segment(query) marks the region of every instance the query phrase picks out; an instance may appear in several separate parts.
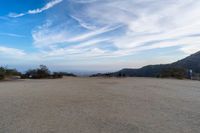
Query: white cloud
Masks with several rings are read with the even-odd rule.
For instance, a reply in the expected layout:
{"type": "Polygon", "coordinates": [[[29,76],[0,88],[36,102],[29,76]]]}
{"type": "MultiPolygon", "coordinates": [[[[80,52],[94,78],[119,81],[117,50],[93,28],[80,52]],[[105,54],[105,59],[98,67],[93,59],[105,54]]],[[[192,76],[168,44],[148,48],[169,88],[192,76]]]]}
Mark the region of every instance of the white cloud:
{"type": "MultiPolygon", "coordinates": [[[[97,59],[101,58],[105,59],[112,58],[117,58],[122,59],[121,57],[132,55],[138,53],[143,56],[147,50],[149,51],[157,49],[162,49],[173,48],[187,55],[200,50],[200,1],[194,0],[117,0],[70,0],[63,3],[64,9],[59,9],[63,11],[63,15],[68,17],[56,17],[48,18],[52,21],[48,21],[45,24],[34,29],[32,33],[33,41],[34,45],[37,47],[39,52],[34,53],[34,58],[41,56],[45,59],[50,59],[54,58],[62,60],[69,60],[67,59],[76,60],[84,59],[88,61],[91,59],[97,59]],[[105,44],[115,48],[112,49],[101,47],[101,45],[105,44]],[[80,7],[78,11],[76,7],[80,7]],[[115,34],[110,35],[111,32],[115,34]]],[[[29,11],[26,13],[10,15],[17,17],[29,14],[33,14],[40,13],[54,6],[63,0],[56,0],[49,3],[42,8],[29,11]]],[[[172,56],[167,59],[171,60],[172,56]]],[[[61,12],[57,11],[58,15],[61,12]]]]}
{"type": "Polygon", "coordinates": [[[96,2],[99,0],[75,0],[72,2],[81,3],[85,3],[83,4],[96,2]]]}
{"type": "Polygon", "coordinates": [[[49,9],[62,2],[64,0],[54,0],[50,2],[45,5],[44,7],[36,9],[30,10],[25,13],[11,13],[7,16],[15,18],[25,16],[23,15],[32,14],[37,14],[49,9]]]}
{"type": "Polygon", "coordinates": [[[78,22],[81,28],[85,28],[88,32],[81,33],[71,30],[69,32],[70,26],[62,27],[64,26],[52,26],[50,22],[49,22],[35,30],[32,34],[34,41],[34,43],[39,49],[42,48],[42,53],[46,58],[50,57],[71,58],[77,59],[90,57],[97,58],[108,58],[128,56],[139,52],[144,54],[143,51],[157,49],[163,49],[173,47],[187,54],[200,50],[199,44],[200,22],[199,8],[200,2],[192,0],[176,0],[178,1],[170,0],[166,1],[156,0],[136,0],[134,1],[130,0],[124,1],[118,0],[88,1],[82,0],[73,2],[81,4],[84,7],[69,15],[71,17],[78,22]],[[97,45],[103,43],[113,45],[117,49],[112,50],[101,48],[97,45]],[[120,28],[124,30],[124,34],[114,35],[116,36],[104,35],[112,31],[120,29],[120,28]],[[122,25],[124,28],[115,25],[122,25]],[[69,43],[73,43],[72,45],[68,46],[69,43]],[[101,28],[96,28],[102,26],[105,25],[101,28]],[[87,8],[84,8],[85,4],[87,8]],[[87,22],[93,22],[91,23],[85,23],[87,22]],[[59,45],[64,43],[64,45],[59,45]]]}
{"type": "Polygon", "coordinates": [[[8,57],[16,58],[20,58],[25,56],[26,54],[23,50],[12,48],[1,46],[0,47],[0,55],[8,57]]]}
{"type": "Polygon", "coordinates": [[[90,30],[95,30],[97,27],[93,25],[87,23],[82,20],[81,19],[74,16],[71,16],[71,18],[72,18],[78,22],[82,28],[84,28],[90,30]]]}
{"type": "Polygon", "coordinates": [[[200,41],[198,44],[187,45],[187,46],[181,48],[180,50],[181,50],[188,54],[192,54],[199,51],[200,50],[200,46],[199,43],[200,45],[200,41]]]}
{"type": "Polygon", "coordinates": [[[59,25],[55,27],[51,27],[51,22],[48,21],[48,22],[43,25],[38,27],[37,29],[32,32],[32,36],[34,41],[34,44],[38,47],[49,47],[61,44],[62,43],[78,43],[78,45],[81,41],[85,41],[81,43],[83,43],[88,41],[88,39],[92,39],[92,40],[96,37],[100,35],[104,34],[108,32],[116,30],[120,26],[115,26],[111,27],[107,26],[105,27],[99,28],[85,32],[86,33],[81,33],[74,35],[76,36],[71,36],[69,32],[67,32],[67,29],[62,26],[59,25]]]}
{"type": "Polygon", "coordinates": [[[74,42],[81,41],[89,39],[93,37],[97,37],[95,36],[100,35],[114,30],[118,28],[119,28],[119,26],[115,27],[111,27],[107,26],[109,27],[105,27],[95,30],[92,31],[78,36],[68,39],[69,42],[74,42]]]}
{"type": "Polygon", "coordinates": [[[136,1],[129,0],[125,1],[117,0],[105,0],[90,4],[86,8],[81,11],[80,18],[83,13],[86,19],[91,18],[89,19],[95,20],[96,24],[107,24],[111,25],[120,24],[126,26],[126,31],[124,35],[120,35],[113,39],[113,43],[119,50],[113,53],[121,53],[121,55],[133,54],[135,50],[136,51],[140,51],[161,48],[172,47],[179,46],[182,51],[187,53],[192,53],[192,48],[196,47],[199,51],[199,40],[200,36],[193,37],[189,35],[200,34],[200,2],[195,0],[176,0],[178,1],[170,0],[165,1],[157,0],[134,0],[136,1]],[[191,49],[191,44],[193,46],[191,49]],[[190,36],[190,39],[187,37],[190,36]]]}

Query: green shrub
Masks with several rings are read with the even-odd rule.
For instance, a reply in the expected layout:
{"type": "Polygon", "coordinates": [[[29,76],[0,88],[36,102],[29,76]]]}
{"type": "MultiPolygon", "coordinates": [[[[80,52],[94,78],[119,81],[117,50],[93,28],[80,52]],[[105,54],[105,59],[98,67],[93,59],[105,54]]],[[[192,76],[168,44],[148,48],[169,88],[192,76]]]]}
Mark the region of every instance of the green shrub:
{"type": "Polygon", "coordinates": [[[0,67],[0,80],[2,80],[6,78],[6,77],[19,76],[22,74],[15,69],[9,69],[5,67],[0,67]]]}
{"type": "Polygon", "coordinates": [[[0,74],[0,80],[2,80],[6,77],[5,76],[0,74]]]}
{"type": "Polygon", "coordinates": [[[48,68],[46,68],[48,67],[44,65],[40,65],[39,68],[35,69],[31,69],[27,71],[24,75],[21,75],[21,78],[26,78],[39,79],[43,79],[51,77],[50,76],[50,72],[48,68]]]}
{"type": "Polygon", "coordinates": [[[173,78],[182,79],[186,78],[186,70],[182,68],[167,68],[163,70],[162,70],[160,74],[160,77],[165,78],[173,78]]]}

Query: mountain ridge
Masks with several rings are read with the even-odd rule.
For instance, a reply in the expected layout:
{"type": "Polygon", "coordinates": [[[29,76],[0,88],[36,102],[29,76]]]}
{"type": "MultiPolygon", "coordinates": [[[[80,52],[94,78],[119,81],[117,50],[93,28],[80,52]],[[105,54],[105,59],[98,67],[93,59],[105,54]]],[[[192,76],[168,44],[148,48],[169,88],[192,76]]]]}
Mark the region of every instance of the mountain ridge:
{"type": "Polygon", "coordinates": [[[92,77],[99,76],[119,77],[167,77],[184,78],[188,78],[188,73],[191,69],[193,72],[193,74],[199,74],[200,72],[200,51],[199,51],[187,57],[177,61],[170,64],[165,64],[149,65],[142,67],[138,69],[130,68],[125,68],[116,72],[113,73],[101,74],[92,75],[92,77]]]}

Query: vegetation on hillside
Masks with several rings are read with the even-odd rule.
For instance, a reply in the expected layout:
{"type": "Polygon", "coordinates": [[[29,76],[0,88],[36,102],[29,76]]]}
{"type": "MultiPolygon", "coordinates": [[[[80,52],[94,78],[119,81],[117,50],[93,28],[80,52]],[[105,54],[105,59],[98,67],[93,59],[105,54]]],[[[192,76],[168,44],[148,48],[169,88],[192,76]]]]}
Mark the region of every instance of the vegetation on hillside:
{"type": "Polygon", "coordinates": [[[48,67],[44,65],[40,65],[38,68],[34,69],[30,69],[23,74],[19,72],[15,69],[9,69],[5,67],[0,67],[0,80],[9,79],[10,79],[17,76],[22,79],[50,79],[63,78],[63,76],[70,76],[74,77],[77,76],[71,73],[63,72],[51,72],[48,68],[48,67]]]}
{"type": "Polygon", "coordinates": [[[32,79],[50,79],[63,78],[63,76],[71,76],[75,77],[76,75],[70,73],[62,72],[51,72],[48,68],[48,67],[44,65],[40,65],[39,68],[33,69],[28,70],[26,73],[21,75],[21,78],[24,79],[29,79],[27,78],[32,79]]]}
{"type": "Polygon", "coordinates": [[[25,78],[40,79],[49,78],[51,73],[49,69],[48,70],[47,66],[43,65],[40,65],[39,68],[33,69],[28,70],[26,73],[21,76],[21,78],[25,78]]]}
{"type": "Polygon", "coordinates": [[[0,80],[2,80],[6,78],[9,78],[15,76],[21,76],[21,73],[19,72],[15,69],[9,69],[5,67],[0,67],[0,80]]]}
{"type": "Polygon", "coordinates": [[[159,76],[157,77],[166,78],[173,78],[180,79],[184,79],[188,77],[187,75],[187,71],[183,68],[170,68],[162,70],[159,76]]]}
{"type": "Polygon", "coordinates": [[[194,79],[200,79],[200,52],[198,52],[194,54],[183,59],[178,61],[171,64],[157,65],[151,65],[145,66],[141,68],[137,69],[123,69],[119,71],[112,73],[102,74],[98,74],[92,75],[92,77],[96,77],[100,76],[107,77],[149,77],[168,78],[187,79],[185,78],[194,79]],[[192,73],[189,72],[192,71],[192,73]]]}

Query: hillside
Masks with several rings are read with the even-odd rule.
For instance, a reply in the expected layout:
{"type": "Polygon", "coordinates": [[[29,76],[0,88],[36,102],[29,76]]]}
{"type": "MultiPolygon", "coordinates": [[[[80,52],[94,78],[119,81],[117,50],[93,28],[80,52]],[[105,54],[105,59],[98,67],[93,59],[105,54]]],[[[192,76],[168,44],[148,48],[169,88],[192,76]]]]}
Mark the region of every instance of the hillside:
{"type": "Polygon", "coordinates": [[[94,76],[107,76],[126,77],[170,77],[183,78],[187,78],[188,72],[188,70],[192,69],[193,71],[193,73],[200,73],[200,52],[198,52],[194,54],[187,57],[183,59],[178,61],[171,64],[155,65],[151,65],[145,66],[141,68],[137,69],[131,69],[129,68],[123,69],[117,72],[105,74],[91,75],[94,76]]]}
{"type": "Polygon", "coordinates": [[[187,69],[191,69],[194,71],[192,72],[199,73],[200,73],[200,51],[196,53],[191,55],[191,56],[185,58],[181,60],[171,64],[172,66],[181,67],[187,69]]]}

